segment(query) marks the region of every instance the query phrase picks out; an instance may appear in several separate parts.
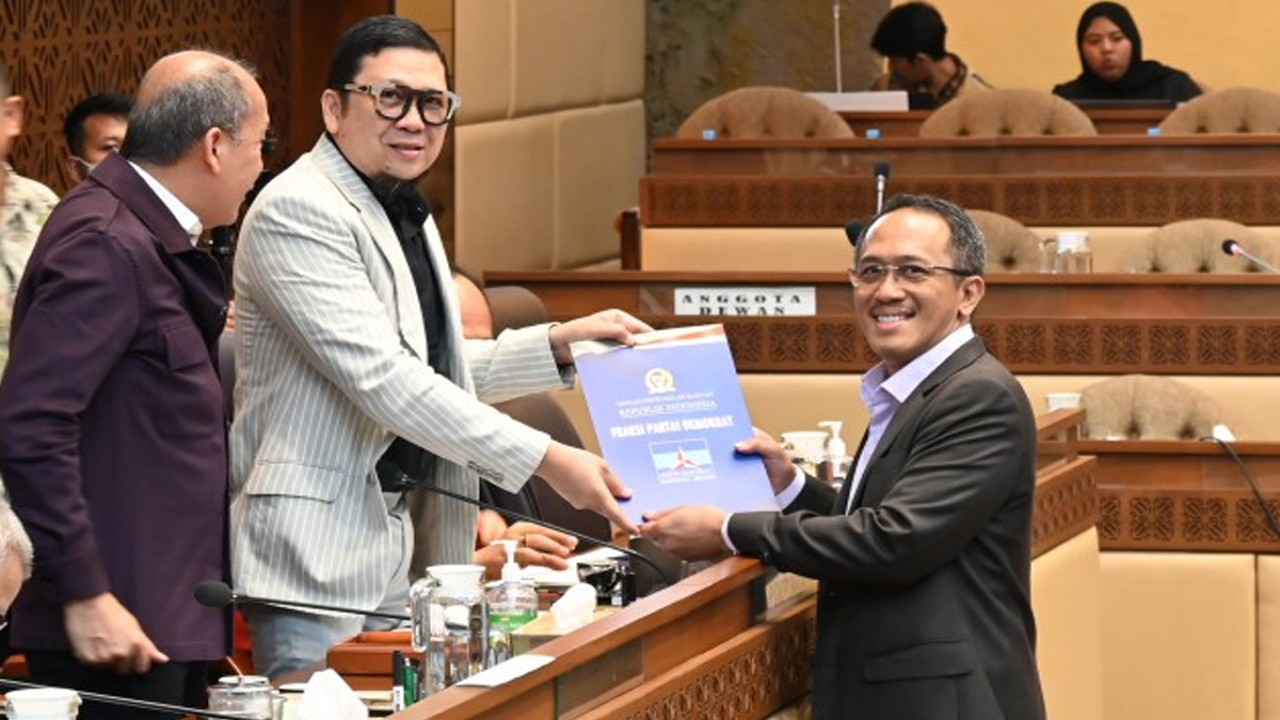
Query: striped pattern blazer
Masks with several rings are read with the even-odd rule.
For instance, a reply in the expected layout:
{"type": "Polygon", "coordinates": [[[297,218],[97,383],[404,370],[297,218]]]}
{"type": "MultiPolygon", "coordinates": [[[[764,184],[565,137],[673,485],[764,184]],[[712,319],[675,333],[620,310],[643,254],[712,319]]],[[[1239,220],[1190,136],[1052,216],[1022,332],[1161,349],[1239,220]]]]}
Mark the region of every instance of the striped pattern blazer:
{"type": "MultiPolygon", "coordinates": [[[[450,381],[429,369],[424,325],[414,283],[393,227],[376,199],[326,136],[263,191],[245,217],[234,270],[237,304],[235,418],[231,430],[231,563],[236,589],[247,594],[374,609],[398,580],[394,568],[406,566],[415,535],[404,501],[384,496],[372,468],[396,434],[439,455],[436,483],[475,496],[478,475],[508,489],[518,489],[544,457],[550,438],[486,406],[527,393],[565,386],[549,347],[546,326],[510,332],[493,341],[463,341],[456,295],[436,225],[428,218],[424,230],[444,299],[451,348],[450,381]]],[[[470,562],[474,545],[475,508],[433,495],[419,499],[419,545],[428,548],[420,562],[470,562]]]]}

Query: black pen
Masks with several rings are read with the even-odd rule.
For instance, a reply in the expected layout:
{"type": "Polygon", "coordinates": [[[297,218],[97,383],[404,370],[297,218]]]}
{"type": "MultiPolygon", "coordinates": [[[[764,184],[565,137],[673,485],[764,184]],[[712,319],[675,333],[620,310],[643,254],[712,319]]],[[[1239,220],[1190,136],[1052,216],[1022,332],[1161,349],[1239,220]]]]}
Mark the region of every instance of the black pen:
{"type": "Polygon", "coordinates": [[[392,712],[398,712],[405,709],[406,689],[404,682],[405,676],[403,671],[405,659],[402,652],[398,650],[392,653],[392,683],[391,696],[392,712]]]}

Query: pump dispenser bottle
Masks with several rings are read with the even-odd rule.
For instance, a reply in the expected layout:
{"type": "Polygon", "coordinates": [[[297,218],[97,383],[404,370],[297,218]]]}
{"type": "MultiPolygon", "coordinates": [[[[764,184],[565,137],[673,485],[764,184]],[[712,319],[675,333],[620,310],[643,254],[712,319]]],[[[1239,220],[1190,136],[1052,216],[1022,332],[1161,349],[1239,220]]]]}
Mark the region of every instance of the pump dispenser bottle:
{"type": "Polygon", "coordinates": [[[517,540],[497,540],[504,548],[507,558],[502,570],[501,579],[489,585],[486,592],[489,609],[489,624],[490,634],[489,643],[490,657],[487,665],[491,666],[512,657],[512,633],[538,616],[538,597],[532,581],[521,579],[520,569],[515,560],[517,540]]]}
{"type": "Polygon", "coordinates": [[[852,457],[848,454],[847,447],[841,435],[843,423],[839,421],[824,421],[819,423],[819,427],[828,428],[831,434],[826,445],[826,464],[829,474],[827,481],[839,490],[846,477],[852,464],[852,457]]]}

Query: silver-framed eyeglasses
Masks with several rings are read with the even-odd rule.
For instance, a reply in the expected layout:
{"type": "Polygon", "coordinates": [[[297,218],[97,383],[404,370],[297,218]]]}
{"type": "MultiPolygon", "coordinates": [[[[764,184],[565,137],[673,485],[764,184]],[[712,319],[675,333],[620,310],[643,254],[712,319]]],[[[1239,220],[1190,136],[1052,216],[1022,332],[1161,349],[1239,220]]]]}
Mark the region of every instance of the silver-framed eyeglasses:
{"type": "Polygon", "coordinates": [[[423,122],[432,126],[442,126],[450,121],[463,102],[460,96],[448,90],[438,90],[434,89],[420,90],[392,82],[387,81],[373,84],[346,83],[339,89],[368,95],[373,99],[375,112],[382,118],[396,122],[405,117],[409,111],[411,105],[416,105],[423,122]]]}
{"type": "Polygon", "coordinates": [[[878,286],[891,274],[900,284],[915,285],[923,283],[939,272],[949,273],[962,278],[974,276],[975,272],[944,266],[920,263],[912,263],[890,264],[874,262],[867,262],[849,270],[850,283],[856,288],[878,286]]]}

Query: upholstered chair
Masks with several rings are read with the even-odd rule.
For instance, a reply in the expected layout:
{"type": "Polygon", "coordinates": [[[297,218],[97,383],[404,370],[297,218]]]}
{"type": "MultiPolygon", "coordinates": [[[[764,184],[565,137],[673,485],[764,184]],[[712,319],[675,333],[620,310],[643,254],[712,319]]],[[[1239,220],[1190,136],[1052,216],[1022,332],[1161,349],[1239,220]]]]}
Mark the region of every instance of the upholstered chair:
{"type": "Polygon", "coordinates": [[[790,88],[770,86],[750,86],[731,91],[706,102],[691,114],[677,130],[676,138],[702,138],[704,131],[713,130],[718,138],[745,139],[768,138],[846,138],[855,136],[847,123],[833,110],[802,92],[790,88]]]}
{"type": "Polygon", "coordinates": [[[920,126],[920,137],[952,137],[1037,136],[1041,135],[1094,136],[1097,132],[1088,116],[1073,104],[1046,91],[1026,89],[996,89],[992,91],[962,95],[933,112],[920,126]]]}
{"type": "Polygon", "coordinates": [[[1170,378],[1145,375],[1124,375],[1095,383],[1083,388],[1081,403],[1086,412],[1087,437],[1092,439],[1197,440],[1210,437],[1214,425],[1225,422],[1222,408],[1217,401],[1202,391],[1170,378]]]}
{"type": "Polygon", "coordinates": [[[1011,272],[1038,272],[1040,268],[1043,240],[1032,231],[1013,218],[992,211],[971,209],[968,213],[982,233],[986,241],[987,257],[985,270],[990,273],[1011,272]]]}
{"type": "Polygon", "coordinates": [[[1274,265],[1280,260],[1280,249],[1275,242],[1253,229],[1235,222],[1221,219],[1202,218],[1174,222],[1153,230],[1124,255],[1121,270],[1129,272],[1194,273],[1230,273],[1259,272],[1259,268],[1247,259],[1226,254],[1223,250],[1223,241],[1230,239],[1235,240],[1251,253],[1274,265]]]}
{"type": "MultiPolygon", "coordinates": [[[[501,506],[524,511],[550,523],[571,529],[603,541],[610,541],[611,535],[608,520],[590,511],[576,509],[549,486],[542,477],[534,475],[516,496],[496,488],[490,490],[491,496],[501,506]]],[[[549,393],[536,393],[497,404],[495,408],[523,423],[547,433],[554,440],[573,447],[583,448],[583,441],[567,414],[549,393]]],[[[544,305],[537,295],[525,288],[517,286],[495,286],[482,289],[490,306],[495,336],[504,330],[547,322],[549,318],[544,305]]]]}
{"type": "Polygon", "coordinates": [[[1244,87],[1234,87],[1208,92],[1185,103],[1172,111],[1159,126],[1162,135],[1177,135],[1211,133],[1225,134],[1244,133],[1280,133],[1280,94],[1258,88],[1244,87]]]}

